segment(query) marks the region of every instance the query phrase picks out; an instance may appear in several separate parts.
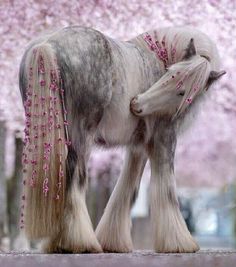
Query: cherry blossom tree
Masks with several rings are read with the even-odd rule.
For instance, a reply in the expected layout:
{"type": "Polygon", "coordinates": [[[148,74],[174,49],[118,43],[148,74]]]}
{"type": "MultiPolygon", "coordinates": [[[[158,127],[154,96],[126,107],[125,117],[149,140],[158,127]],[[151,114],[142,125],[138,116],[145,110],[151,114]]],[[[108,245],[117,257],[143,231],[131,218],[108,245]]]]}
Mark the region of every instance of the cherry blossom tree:
{"type": "Polygon", "coordinates": [[[41,34],[69,25],[76,24],[93,27],[112,37],[126,40],[150,29],[166,26],[181,25],[193,25],[209,35],[216,43],[219,49],[222,60],[222,68],[228,72],[218,84],[211,88],[212,92],[201,109],[200,115],[194,124],[192,131],[185,133],[178,143],[176,174],[181,185],[209,185],[219,186],[233,181],[236,176],[236,99],[235,92],[236,77],[234,73],[236,66],[236,1],[230,0],[185,0],[180,1],[172,0],[148,0],[144,1],[136,0],[118,0],[114,1],[108,0],[56,0],[42,0],[38,1],[28,0],[1,0],[0,5],[0,17],[1,21],[0,28],[0,78],[1,82],[0,93],[0,120],[6,120],[9,131],[22,130],[24,121],[23,108],[18,87],[18,73],[20,60],[28,42],[41,34]]]}

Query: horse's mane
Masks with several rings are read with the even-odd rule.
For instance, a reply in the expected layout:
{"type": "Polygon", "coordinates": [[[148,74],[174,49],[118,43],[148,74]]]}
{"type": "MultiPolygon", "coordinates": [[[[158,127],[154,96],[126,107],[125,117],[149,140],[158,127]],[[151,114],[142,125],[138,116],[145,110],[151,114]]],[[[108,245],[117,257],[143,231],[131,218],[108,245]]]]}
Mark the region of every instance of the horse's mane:
{"type": "Polygon", "coordinates": [[[153,30],[149,32],[153,37],[161,43],[164,37],[165,40],[165,46],[167,50],[169,60],[168,64],[171,65],[180,61],[181,61],[184,56],[187,47],[191,38],[193,38],[197,54],[202,56],[209,60],[212,70],[218,71],[219,69],[220,63],[218,50],[214,42],[209,36],[195,28],[191,26],[179,26],[177,27],[170,27],[160,28],[156,30],[153,30]],[[173,61],[171,54],[173,47],[176,51],[173,61]]]}

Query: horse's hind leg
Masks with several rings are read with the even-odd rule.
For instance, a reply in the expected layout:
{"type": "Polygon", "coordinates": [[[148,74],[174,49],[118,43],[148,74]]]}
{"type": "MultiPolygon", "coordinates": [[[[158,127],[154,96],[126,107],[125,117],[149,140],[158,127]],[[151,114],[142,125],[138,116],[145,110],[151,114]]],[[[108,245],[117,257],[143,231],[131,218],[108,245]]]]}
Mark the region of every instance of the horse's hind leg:
{"type": "Polygon", "coordinates": [[[82,138],[86,136],[85,132],[79,131],[78,130],[77,137],[72,137],[72,146],[68,149],[67,164],[67,183],[66,200],[63,220],[61,223],[61,228],[59,232],[54,234],[54,236],[48,240],[48,242],[44,248],[45,251],[51,253],[55,252],[60,253],[66,252],[73,253],[93,252],[92,253],[102,252],[101,247],[96,238],[88,212],[86,205],[85,199],[87,180],[86,162],[88,158],[89,150],[88,138],[82,138]]]}
{"type": "Polygon", "coordinates": [[[131,147],[127,149],[123,170],[119,178],[110,198],[103,215],[96,230],[96,234],[101,245],[104,251],[109,252],[130,252],[133,248],[130,231],[131,225],[130,214],[130,210],[132,205],[135,200],[139,186],[144,167],[147,159],[144,149],[140,147],[131,147]]]}

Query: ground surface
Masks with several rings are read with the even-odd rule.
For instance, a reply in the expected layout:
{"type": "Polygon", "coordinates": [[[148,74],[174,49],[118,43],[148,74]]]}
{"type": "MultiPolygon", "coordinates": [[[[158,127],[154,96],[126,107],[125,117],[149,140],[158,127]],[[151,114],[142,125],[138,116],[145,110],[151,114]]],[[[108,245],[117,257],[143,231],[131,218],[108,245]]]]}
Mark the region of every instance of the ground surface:
{"type": "Polygon", "coordinates": [[[49,255],[41,254],[19,253],[4,253],[0,254],[0,267],[34,267],[38,266],[51,267],[72,267],[76,266],[93,267],[139,267],[143,266],[148,267],[160,267],[158,266],[167,267],[205,267],[203,266],[212,267],[236,267],[236,251],[211,251],[202,251],[192,254],[159,254],[147,251],[137,251],[133,253],[125,254],[66,254],[62,255],[56,254],[49,255]]]}

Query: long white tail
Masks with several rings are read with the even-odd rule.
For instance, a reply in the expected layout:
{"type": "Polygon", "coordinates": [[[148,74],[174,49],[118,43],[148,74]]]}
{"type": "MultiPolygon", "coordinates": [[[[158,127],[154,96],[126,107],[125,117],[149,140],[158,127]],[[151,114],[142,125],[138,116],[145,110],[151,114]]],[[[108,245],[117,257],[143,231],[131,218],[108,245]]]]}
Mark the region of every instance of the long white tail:
{"type": "Polygon", "coordinates": [[[46,237],[58,230],[60,220],[63,213],[65,199],[66,181],[66,169],[65,162],[67,154],[67,146],[68,142],[66,115],[62,85],[60,75],[54,51],[50,45],[45,42],[34,47],[28,52],[25,66],[27,73],[27,86],[26,93],[27,97],[24,103],[26,116],[25,135],[25,144],[23,154],[23,172],[24,194],[22,197],[24,211],[21,215],[22,217],[21,222],[24,226],[26,234],[29,239],[36,239],[46,237]]]}

